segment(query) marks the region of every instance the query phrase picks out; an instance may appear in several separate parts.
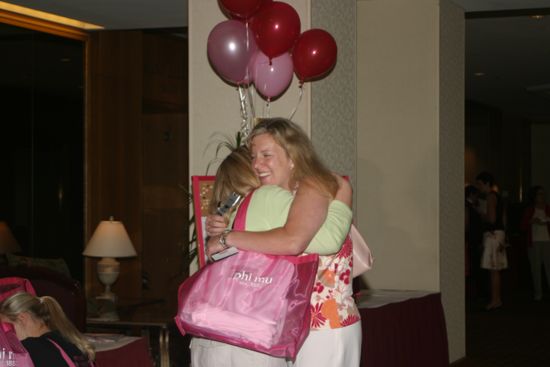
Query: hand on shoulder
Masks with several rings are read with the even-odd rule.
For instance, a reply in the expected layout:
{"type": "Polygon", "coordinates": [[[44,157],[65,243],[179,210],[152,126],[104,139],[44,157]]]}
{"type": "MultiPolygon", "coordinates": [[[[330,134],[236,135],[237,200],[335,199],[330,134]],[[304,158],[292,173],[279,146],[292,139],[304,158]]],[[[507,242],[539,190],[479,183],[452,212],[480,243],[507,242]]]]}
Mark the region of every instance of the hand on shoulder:
{"type": "Polygon", "coordinates": [[[351,208],[352,206],[353,190],[351,185],[348,180],[347,180],[343,178],[339,175],[335,174],[336,177],[339,185],[339,188],[334,199],[337,200],[341,201],[347,205],[351,208]]]}

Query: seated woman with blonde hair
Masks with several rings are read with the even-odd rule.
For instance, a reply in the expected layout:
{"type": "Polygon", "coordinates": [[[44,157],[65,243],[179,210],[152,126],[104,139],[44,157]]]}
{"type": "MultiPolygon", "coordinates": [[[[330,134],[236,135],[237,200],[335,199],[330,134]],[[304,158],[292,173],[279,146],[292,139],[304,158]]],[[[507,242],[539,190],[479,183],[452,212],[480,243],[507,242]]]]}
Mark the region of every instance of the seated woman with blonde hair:
{"type": "Polygon", "coordinates": [[[48,296],[38,297],[25,292],[21,292],[13,295],[2,302],[0,306],[0,315],[2,322],[11,323],[14,327],[17,336],[29,354],[35,366],[60,367],[74,366],[83,367],[92,366],[95,355],[95,351],[91,345],[66,316],[61,307],[55,299],[48,296]]]}

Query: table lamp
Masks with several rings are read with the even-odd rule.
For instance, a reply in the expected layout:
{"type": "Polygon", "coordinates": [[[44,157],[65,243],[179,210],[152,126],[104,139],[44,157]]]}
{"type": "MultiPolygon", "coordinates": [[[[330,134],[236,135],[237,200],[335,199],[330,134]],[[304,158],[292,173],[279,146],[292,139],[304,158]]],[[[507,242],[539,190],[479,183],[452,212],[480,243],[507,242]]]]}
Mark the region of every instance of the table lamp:
{"type": "Polygon", "coordinates": [[[111,286],[117,280],[120,270],[120,263],[114,258],[132,257],[137,255],[128,235],[122,222],[116,221],[111,216],[110,219],[105,221],[101,221],[95,231],[88,243],[83,254],[85,256],[102,258],[97,265],[97,271],[99,280],[105,287],[105,291],[98,298],[110,300],[114,303],[116,302],[116,296],[111,290],[111,286]]]}
{"type": "Polygon", "coordinates": [[[0,220],[0,255],[4,255],[10,253],[21,251],[21,249],[19,245],[6,222],[0,220]]]}

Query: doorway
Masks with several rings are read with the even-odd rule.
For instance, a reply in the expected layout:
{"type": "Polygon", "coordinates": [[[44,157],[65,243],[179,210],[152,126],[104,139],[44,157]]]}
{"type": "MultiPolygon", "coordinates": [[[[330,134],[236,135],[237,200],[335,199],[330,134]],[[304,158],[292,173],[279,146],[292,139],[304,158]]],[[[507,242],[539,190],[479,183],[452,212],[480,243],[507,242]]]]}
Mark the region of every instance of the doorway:
{"type": "Polygon", "coordinates": [[[0,183],[0,219],[7,222],[22,250],[20,255],[36,258],[61,258],[68,264],[72,278],[82,281],[83,271],[81,251],[84,225],[84,173],[83,169],[84,121],[84,55],[85,43],[82,41],[6,24],[0,24],[0,71],[0,99],[2,103],[3,120],[0,126],[0,155],[2,163],[2,173],[0,183]]]}

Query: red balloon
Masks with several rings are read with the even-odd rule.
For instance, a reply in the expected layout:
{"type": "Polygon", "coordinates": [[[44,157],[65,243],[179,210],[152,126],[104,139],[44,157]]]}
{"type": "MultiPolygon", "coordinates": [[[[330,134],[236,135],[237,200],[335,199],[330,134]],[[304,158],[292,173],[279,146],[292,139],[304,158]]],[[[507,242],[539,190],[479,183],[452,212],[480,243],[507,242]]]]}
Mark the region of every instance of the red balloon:
{"type": "Polygon", "coordinates": [[[301,82],[309,81],[313,79],[317,79],[323,76],[331,70],[336,63],[337,55],[337,46],[333,37],[327,32],[321,29],[311,29],[301,34],[296,42],[292,54],[295,73],[301,82]]]}
{"type": "Polygon", "coordinates": [[[261,2],[260,6],[258,10],[248,21],[249,26],[250,30],[254,33],[254,36],[257,32],[258,17],[267,6],[273,2],[273,0],[261,0],[261,2]]]}
{"type": "Polygon", "coordinates": [[[291,50],[300,33],[300,19],[298,14],[294,8],[288,4],[283,2],[274,1],[266,4],[262,11],[255,16],[253,29],[256,34],[256,42],[261,51],[270,58],[273,58],[291,50]]]}
{"type": "Polygon", "coordinates": [[[222,10],[232,18],[247,19],[258,10],[263,0],[219,0],[219,4],[222,10]]]}

